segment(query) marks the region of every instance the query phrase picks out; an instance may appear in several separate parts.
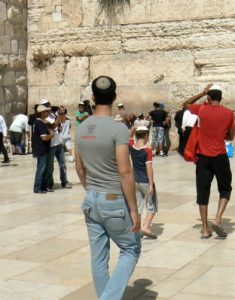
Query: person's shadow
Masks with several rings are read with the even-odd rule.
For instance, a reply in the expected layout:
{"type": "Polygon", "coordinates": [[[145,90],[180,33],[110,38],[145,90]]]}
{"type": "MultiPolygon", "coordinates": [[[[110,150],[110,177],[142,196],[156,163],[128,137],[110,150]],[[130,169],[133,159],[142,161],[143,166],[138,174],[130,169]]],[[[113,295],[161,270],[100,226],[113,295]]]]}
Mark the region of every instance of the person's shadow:
{"type": "Polygon", "coordinates": [[[147,279],[138,279],[133,282],[133,287],[128,286],[126,289],[123,297],[122,300],[133,300],[148,292],[148,296],[152,298],[150,299],[157,299],[158,293],[149,289],[146,288],[151,285],[153,283],[151,280],[147,279]]]}

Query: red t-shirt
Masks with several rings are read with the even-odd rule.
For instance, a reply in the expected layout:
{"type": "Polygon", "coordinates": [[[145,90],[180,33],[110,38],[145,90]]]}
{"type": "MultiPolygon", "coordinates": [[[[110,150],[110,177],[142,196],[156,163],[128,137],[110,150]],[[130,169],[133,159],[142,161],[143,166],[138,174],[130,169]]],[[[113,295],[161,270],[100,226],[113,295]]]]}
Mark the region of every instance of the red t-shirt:
{"type": "Polygon", "coordinates": [[[225,141],[227,132],[229,128],[234,128],[234,117],[232,111],[222,106],[218,105],[196,105],[192,104],[187,106],[190,112],[199,116],[200,122],[199,150],[200,155],[201,154],[212,157],[226,153],[225,145],[225,141]]]}

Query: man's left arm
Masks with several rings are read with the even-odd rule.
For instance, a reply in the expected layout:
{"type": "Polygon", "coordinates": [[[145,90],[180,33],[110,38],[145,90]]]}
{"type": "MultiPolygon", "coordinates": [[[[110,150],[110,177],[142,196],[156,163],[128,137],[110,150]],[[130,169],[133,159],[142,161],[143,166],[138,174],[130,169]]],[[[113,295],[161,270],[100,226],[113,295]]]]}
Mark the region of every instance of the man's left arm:
{"type": "Polygon", "coordinates": [[[76,146],[75,147],[75,168],[81,183],[83,186],[85,190],[86,186],[86,170],[84,166],[80,156],[79,153],[79,152],[76,146]]]}
{"type": "Polygon", "coordinates": [[[232,141],[234,139],[235,133],[235,129],[234,118],[233,113],[231,117],[231,122],[228,130],[226,136],[226,140],[232,141]]]}

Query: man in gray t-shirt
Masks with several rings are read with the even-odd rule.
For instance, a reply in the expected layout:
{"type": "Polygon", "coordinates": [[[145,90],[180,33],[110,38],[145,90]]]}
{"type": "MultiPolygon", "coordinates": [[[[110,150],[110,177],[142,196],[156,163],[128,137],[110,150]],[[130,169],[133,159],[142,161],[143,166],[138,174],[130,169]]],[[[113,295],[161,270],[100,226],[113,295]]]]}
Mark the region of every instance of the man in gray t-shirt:
{"type": "Polygon", "coordinates": [[[94,99],[96,106],[95,114],[84,121],[76,130],[76,140],[75,144],[76,162],[76,170],[82,184],[87,192],[82,208],[85,215],[91,249],[92,267],[92,273],[97,295],[100,300],[121,299],[130,277],[138,260],[140,252],[140,218],[138,214],[136,201],[134,177],[130,162],[128,145],[129,135],[127,127],[123,124],[115,121],[111,118],[112,108],[112,104],[116,97],[116,84],[112,78],[104,76],[100,76],[93,81],[92,88],[94,99]],[[108,266],[110,246],[110,237],[120,249],[120,255],[118,263],[110,277],[108,266]]]}

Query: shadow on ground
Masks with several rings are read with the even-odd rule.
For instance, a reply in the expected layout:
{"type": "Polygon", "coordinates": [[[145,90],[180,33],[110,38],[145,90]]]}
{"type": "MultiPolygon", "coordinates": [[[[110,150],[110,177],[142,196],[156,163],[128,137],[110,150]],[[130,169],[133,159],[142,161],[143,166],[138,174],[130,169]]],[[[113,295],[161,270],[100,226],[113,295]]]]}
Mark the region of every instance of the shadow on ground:
{"type": "Polygon", "coordinates": [[[147,292],[147,295],[146,296],[152,299],[157,299],[158,293],[147,288],[147,287],[152,285],[153,282],[151,280],[147,279],[138,279],[133,282],[133,286],[131,287],[129,286],[127,287],[123,297],[123,300],[130,300],[141,299],[140,297],[145,295],[147,292]]]}

